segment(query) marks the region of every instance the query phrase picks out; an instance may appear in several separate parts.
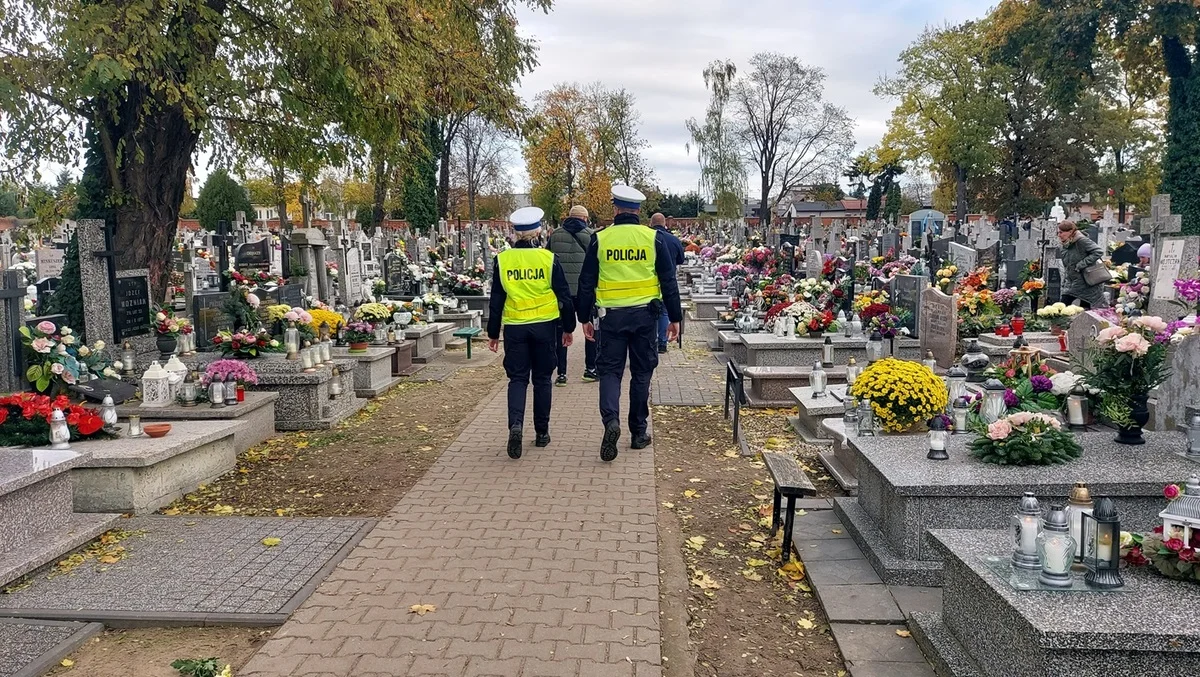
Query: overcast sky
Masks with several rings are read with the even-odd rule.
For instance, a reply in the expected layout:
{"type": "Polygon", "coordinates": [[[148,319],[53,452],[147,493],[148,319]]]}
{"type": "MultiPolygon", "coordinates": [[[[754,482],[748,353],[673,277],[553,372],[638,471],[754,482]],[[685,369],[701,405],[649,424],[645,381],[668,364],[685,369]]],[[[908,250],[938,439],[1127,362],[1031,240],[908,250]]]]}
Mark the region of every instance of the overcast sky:
{"type": "MultiPolygon", "coordinates": [[[[919,35],[924,26],[982,17],[993,3],[989,0],[836,0],[556,0],[550,14],[525,10],[519,15],[522,32],[539,43],[539,66],[521,82],[520,92],[526,101],[561,82],[602,82],[611,89],[623,87],[634,94],[642,117],[641,134],[651,144],[646,154],[661,186],[678,192],[696,188],[699,173],[695,158],[686,151],[688,136],[684,123],[689,117],[702,118],[708,98],[701,72],[711,60],[732,59],[743,70],[754,53],[769,50],[797,56],[805,63],[822,67],[827,75],[825,99],[846,109],[857,124],[856,139],[859,151],[879,142],[893,103],[874,96],[870,90],[880,75],[896,70],[898,54],[919,35]]],[[[515,186],[528,188],[522,165],[514,169],[515,186]]]]}

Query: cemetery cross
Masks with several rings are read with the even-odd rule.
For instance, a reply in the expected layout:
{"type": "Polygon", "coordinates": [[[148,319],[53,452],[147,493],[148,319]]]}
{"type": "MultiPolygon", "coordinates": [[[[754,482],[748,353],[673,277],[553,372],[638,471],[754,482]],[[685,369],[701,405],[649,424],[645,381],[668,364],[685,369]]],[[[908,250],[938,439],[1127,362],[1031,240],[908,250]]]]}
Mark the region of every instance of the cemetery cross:
{"type": "Polygon", "coordinates": [[[12,389],[18,389],[22,380],[21,374],[24,361],[20,329],[22,322],[26,292],[23,272],[10,270],[4,272],[0,289],[0,303],[5,307],[3,315],[6,319],[6,327],[0,327],[0,335],[7,335],[9,342],[8,348],[12,364],[8,365],[12,372],[9,377],[12,381],[7,385],[12,389]]]}
{"type": "Polygon", "coordinates": [[[98,252],[94,252],[92,256],[105,260],[107,273],[111,316],[115,318],[117,314],[118,299],[115,293],[117,276],[115,258],[120,252],[114,249],[115,235],[113,222],[105,220],[103,228],[104,249],[98,252]]]}
{"type": "Polygon", "coordinates": [[[229,246],[232,245],[234,238],[229,232],[229,225],[227,221],[222,220],[218,222],[217,235],[211,238],[212,242],[218,249],[218,264],[219,268],[218,275],[221,292],[227,292],[229,289],[229,279],[226,273],[229,269],[229,246]]]}

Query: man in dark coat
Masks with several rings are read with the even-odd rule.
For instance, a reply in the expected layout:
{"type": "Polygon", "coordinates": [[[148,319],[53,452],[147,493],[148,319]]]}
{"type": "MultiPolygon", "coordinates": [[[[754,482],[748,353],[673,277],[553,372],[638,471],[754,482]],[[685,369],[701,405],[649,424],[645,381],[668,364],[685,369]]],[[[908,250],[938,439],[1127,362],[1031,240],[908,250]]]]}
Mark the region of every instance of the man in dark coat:
{"type": "MultiPolygon", "coordinates": [[[[650,224],[653,229],[662,235],[673,263],[676,268],[684,263],[685,251],[680,239],[667,230],[665,216],[661,213],[655,213],[650,220],[650,224]]],[[[665,354],[668,350],[667,331],[670,323],[665,307],[658,324],[658,353],[665,354]]]]}

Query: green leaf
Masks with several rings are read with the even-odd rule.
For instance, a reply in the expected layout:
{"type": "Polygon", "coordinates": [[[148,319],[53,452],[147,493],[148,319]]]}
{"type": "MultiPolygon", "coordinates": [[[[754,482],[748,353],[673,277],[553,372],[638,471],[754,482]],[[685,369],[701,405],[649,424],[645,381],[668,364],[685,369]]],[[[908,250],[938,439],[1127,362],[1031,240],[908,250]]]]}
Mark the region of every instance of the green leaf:
{"type": "Polygon", "coordinates": [[[39,365],[32,365],[27,369],[26,376],[26,380],[32,383],[38,381],[42,375],[42,367],[39,365]]]}
{"type": "Polygon", "coordinates": [[[31,330],[26,326],[21,326],[19,331],[22,336],[27,339],[32,340],[31,330]]]}

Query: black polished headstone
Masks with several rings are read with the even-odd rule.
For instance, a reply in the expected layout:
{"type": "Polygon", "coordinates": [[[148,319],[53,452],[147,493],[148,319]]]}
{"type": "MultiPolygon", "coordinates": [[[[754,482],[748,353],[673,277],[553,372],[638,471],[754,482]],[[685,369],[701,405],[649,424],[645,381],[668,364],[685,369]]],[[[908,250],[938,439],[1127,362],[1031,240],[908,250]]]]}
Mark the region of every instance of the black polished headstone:
{"type": "Polygon", "coordinates": [[[223,306],[230,297],[230,293],[226,292],[196,294],[193,298],[192,320],[196,336],[196,344],[199,350],[205,350],[211,348],[212,340],[220,330],[228,330],[233,328],[233,320],[223,311],[223,306]]]}
{"type": "Polygon", "coordinates": [[[150,295],[148,278],[142,276],[116,277],[113,293],[114,299],[113,334],[116,341],[122,341],[126,339],[151,333],[150,318],[150,295]]]}
{"type": "Polygon", "coordinates": [[[264,239],[256,242],[237,245],[235,256],[235,266],[238,271],[253,270],[269,271],[271,264],[271,247],[269,239],[264,239]]]}

